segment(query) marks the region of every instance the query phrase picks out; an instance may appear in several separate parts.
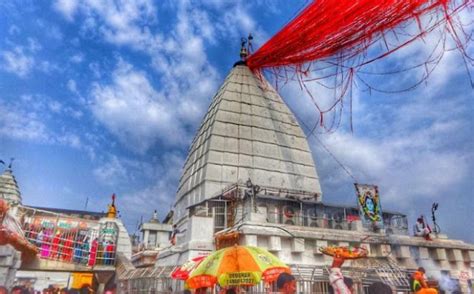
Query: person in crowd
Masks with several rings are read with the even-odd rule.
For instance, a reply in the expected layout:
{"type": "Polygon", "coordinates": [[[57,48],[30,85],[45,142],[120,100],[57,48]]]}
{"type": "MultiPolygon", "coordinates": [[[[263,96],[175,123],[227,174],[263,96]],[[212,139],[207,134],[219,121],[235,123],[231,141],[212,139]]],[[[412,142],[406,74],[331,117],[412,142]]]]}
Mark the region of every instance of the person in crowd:
{"type": "Polygon", "coordinates": [[[94,266],[96,263],[97,254],[99,243],[98,239],[96,237],[92,242],[92,243],[89,256],[88,266],[94,266]]]}
{"type": "Polygon", "coordinates": [[[67,262],[70,262],[72,258],[73,248],[73,235],[70,231],[65,237],[64,242],[63,252],[62,259],[67,262]]]}
{"type": "MultiPolygon", "coordinates": [[[[345,286],[350,292],[348,293],[355,293],[353,289],[353,280],[351,278],[345,277],[344,276],[343,281],[345,286]]],[[[335,291],[333,287],[330,284],[328,288],[328,293],[331,294],[339,294],[338,290],[335,291]]]]}
{"type": "Polygon", "coordinates": [[[206,294],[207,292],[207,288],[205,287],[201,288],[196,289],[195,294],[206,294]]]}
{"type": "Polygon", "coordinates": [[[41,249],[41,256],[44,257],[43,254],[42,248],[44,236],[45,235],[44,228],[41,228],[37,234],[35,244],[37,247],[41,249]]]}
{"type": "Polygon", "coordinates": [[[102,241],[98,241],[98,246],[96,259],[96,264],[100,264],[101,265],[105,264],[105,253],[106,241],[104,240],[102,241]]]}
{"type": "Polygon", "coordinates": [[[91,289],[91,285],[87,284],[83,284],[80,289],[80,293],[83,294],[90,294],[94,292],[92,288],[91,289]]]}
{"type": "Polygon", "coordinates": [[[74,247],[74,255],[73,259],[75,263],[80,263],[82,258],[82,249],[83,243],[82,236],[78,234],[75,236],[74,247]]]}
{"type": "Polygon", "coordinates": [[[105,249],[106,253],[105,252],[106,260],[106,264],[108,265],[112,265],[113,263],[113,256],[115,247],[113,242],[111,241],[110,240],[107,244],[105,249]]]}
{"type": "Polygon", "coordinates": [[[89,253],[90,248],[89,239],[86,235],[82,244],[82,258],[81,263],[86,264],[87,264],[90,256],[90,251],[89,253]]]}
{"type": "Polygon", "coordinates": [[[295,277],[290,274],[286,273],[282,273],[278,276],[277,281],[277,285],[278,291],[279,293],[288,294],[292,294],[296,293],[296,281],[295,277]]]}
{"type": "Polygon", "coordinates": [[[22,294],[22,293],[24,289],[22,286],[14,286],[11,291],[11,294],[22,294]]]}
{"type": "Polygon", "coordinates": [[[417,221],[415,225],[415,235],[418,236],[424,237],[426,240],[430,241],[432,240],[430,235],[431,231],[431,228],[425,222],[423,216],[420,216],[417,220],[417,221]]]}
{"type": "Polygon", "coordinates": [[[38,236],[38,239],[40,239],[41,245],[41,257],[46,258],[48,258],[49,257],[51,252],[50,251],[51,243],[50,245],[51,239],[51,231],[43,228],[38,236]]]}
{"type": "Polygon", "coordinates": [[[410,280],[411,288],[412,291],[417,294],[438,294],[437,290],[433,288],[430,288],[426,281],[425,270],[423,267],[419,267],[417,271],[414,272],[410,280]]]}
{"type": "Polygon", "coordinates": [[[329,278],[330,284],[335,293],[342,294],[352,294],[352,281],[350,278],[346,278],[342,275],[341,268],[345,260],[345,259],[339,256],[334,256],[332,266],[331,266],[329,278]]]}
{"type": "Polygon", "coordinates": [[[0,286],[0,294],[8,294],[8,289],[6,287],[2,286],[0,286]]]}
{"type": "Polygon", "coordinates": [[[58,231],[57,231],[52,239],[52,243],[50,257],[53,259],[58,259],[60,254],[59,252],[60,248],[59,248],[61,240],[61,233],[58,231]]]}
{"type": "Polygon", "coordinates": [[[392,294],[393,292],[390,286],[381,282],[375,282],[369,286],[368,289],[368,294],[392,294]]]}
{"type": "Polygon", "coordinates": [[[36,241],[38,233],[36,230],[35,226],[32,224],[29,225],[28,233],[27,235],[25,231],[25,238],[26,236],[31,243],[36,244],[36,241]]]}
{"type": "Polygon", "coordinates": [[[173,227],[172,233],[171,233],[169,241],[170,241],[170,242],[173,246],[176,245],[176,237],[179,232],[179,231],[176,224],[174,224],[173,227]]]}

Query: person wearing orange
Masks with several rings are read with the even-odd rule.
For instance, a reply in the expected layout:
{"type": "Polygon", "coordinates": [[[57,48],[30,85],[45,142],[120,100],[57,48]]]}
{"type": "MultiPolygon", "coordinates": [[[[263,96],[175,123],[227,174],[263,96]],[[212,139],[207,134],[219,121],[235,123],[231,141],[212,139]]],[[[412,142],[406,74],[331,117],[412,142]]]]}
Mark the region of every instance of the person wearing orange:
{"type": "Polygon", "coordinates": [[[436,289],[432,288],[429,287],[426,281],[425,274],[425,270],[423,267],[419,267],[417,271],[413,273],[411,281],[411,287],[413,292],[417,294],[438,294],[438,292],[436,289]]]}

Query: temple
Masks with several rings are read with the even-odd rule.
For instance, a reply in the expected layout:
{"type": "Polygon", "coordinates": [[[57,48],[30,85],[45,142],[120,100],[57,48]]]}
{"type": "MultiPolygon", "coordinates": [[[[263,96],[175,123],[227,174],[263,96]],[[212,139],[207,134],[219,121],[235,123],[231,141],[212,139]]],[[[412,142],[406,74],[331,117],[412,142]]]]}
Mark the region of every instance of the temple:
{"type": "MultiPolygon", "coordinates": [[[[107,213],[98,213],[26,206],[22,204],[21,194],[11,169],[6,169],[0,177],[0,197],[9,203],[9,213],[2,213],[2,228],[16,230],[19,244],[27,240],[30,244],[24,251],[9,245],[0,246],[0,283],[12,285],[15,279],[47,279],[37,274],[58,269],[63,272],[94,275],[93,281],[101,292],[110,284],[115,286],[120,293],[178,292],[184,290],[184,281],[170,279],[173,270],[191,259],[234,244],[251,245],[265,248],[291,267],[300,293],[328,293],[328,269],[332,259],[321,253],[320,248],[331,245],[361,247],[367,250],[369,258],[346,262],[343,273],[353,279],[356,293],[365,293],[366,288],[375,281],[382,281],[400,292],[409,292],[409,275],[420,266],[425,267],[427,276],[441,284],[444,279],[455,282],[460,291],[467,292],[472,284],[474,264],[474,246],[463,241],[450,239],[439,231],[432,235],[432,239],[415,236],[405,214],[387,209],[378,210],[375,200],[380,201],[376,190],[377,198],[366,198],[366,208],[375,221],[369,224],[363,220],[360,206],[347,204],[329,205],[323,201],[319,177],[307,139],[298,122],[281,97],[262,76],[257,77],[243,62],[238,62],[233,68],[214,97],[191,145],[177,189],[174,207],[161,223],[155,211],[150,221],[140,224],[141,241],[132,246],[129,235],[117,215],[117,210],[113,199],[107,213]],[[59,255],[55,248],[55,235],[64,247],[59,255]],[[30,253],[37,257],[33,260],[20,260],[30,253]],[[102,246],[92,250],[94,240],[101,241],[102,246]]],[[[256,292],[265,292],[263,283],[251,289],[256,292]]],[[[364,190],[370,186],[355,186],[364,190]]],[[[383,203],[383,189],[380,198],[383,203]]]]}
{"type": "MultiPolygon", "coordinates": [[[[408,275],[419,266],[425,266],[429,277],[439,280],[445,277],[458,281],[461,288],[467,290],[474,265],[474,246],[458,240],[453,240],[442,234],[434,235],[431,241],[413,235],[405,214],[383,209],[379,227],[367,226],[359,217],[359,208],[354,205],[327,205],[322,202],[322,193],[315,164],[304,133],[292,113],[279,95],[263,77],[256,77],[244,63],[236,64],[213,99],[189,150],[177,191],[174,209],[173,222],[176,226],[176,243],[160,250],[155,268],[165,269],[179,265],[196,256],[205,255],[214,250],[235,244],[259,246],[267,249],[291,266],[298,281],[298,291],[306,293],[327,291],[327,269],[332,260],[320,252],[319,248],[327,245],[358,246],[367,248],[370,258],[351,262],[345,268],[347,275],[353,277],[360,291],[374,281],[384,281],[400,291],[408,291],[408,275]]],[[[183,286],[176,283],[175,290],[183,286]]],[[[131,286],[134,280],[127,280],[131,286]]]]}

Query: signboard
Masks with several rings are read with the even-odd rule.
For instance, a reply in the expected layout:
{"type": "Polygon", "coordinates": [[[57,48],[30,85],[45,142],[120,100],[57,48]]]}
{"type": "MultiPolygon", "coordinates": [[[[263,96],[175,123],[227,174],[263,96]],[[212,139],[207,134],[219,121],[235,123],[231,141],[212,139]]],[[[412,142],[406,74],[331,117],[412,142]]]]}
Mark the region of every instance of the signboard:
{"type": "Polygon", "coordinates": [[[71,229],[87,229],[89,226],[87,222],[72,219],[64,218],[41,217],[35,217],[33,220],[33,224],[36,226],[44,228],[48,228],[71,229]]]}
{"type": "MultiPolygon", "coordinates": [[[[225,285],[230,286],[252,285],[257,284],[257,281],[255,274],[251,272],[230,272],[232,273],[223,274],[225,275],[224,279],[226,280],[224,283],[225,285]]],[[[221,278],[219,279],[222,283],[221,278]]]]}
{"type": "Polygon", "coordinates": [[[365,225],[375,225],[379,228],[383,228],[383,224],[382,211],[381,207],[379,194],[377,186],[373,185],[362,184],[354,183],[355,186],[360,217],[362,221],[365,225]]]}

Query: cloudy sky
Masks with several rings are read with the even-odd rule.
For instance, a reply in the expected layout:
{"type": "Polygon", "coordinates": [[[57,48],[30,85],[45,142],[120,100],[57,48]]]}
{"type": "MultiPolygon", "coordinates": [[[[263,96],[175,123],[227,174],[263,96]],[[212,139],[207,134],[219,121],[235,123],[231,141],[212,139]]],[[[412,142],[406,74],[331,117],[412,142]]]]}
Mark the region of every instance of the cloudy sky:
{"type": "MultiPolygon", "coordinates": [[[[258,47],[294,16],[306,1],[174,1],[119,1],[63,0],[59,1],[3,1],[0,6],[0,158],[7,161],[14,156],[14,171],[20,186],[25,204],[76,209],[87,209],[100,211],[105,209],[112,193],[116,193],[122,218],[132,232],[140,217],[149,218],[155,208],[163,218],[171,206],[187,149],[213,95],[238,57],[240,37],[252,32],[258,47]]],[[[325,202],[355,205],[353,180],[324,148],[322,144],[361,182],[379,184],[383,208],[405,212],[412,220],[419,214],[429,215],[432,201],[440,203],[438,220],[443,231],[452,237],[474,242],[474,235],[465,226],[474,223],[472,198],[474,189],[474,149],[473,90],[459,51],[451,50],[447,52],[428,80],[412,91],[392,94],[369,91],[363,81],[390,92],[409,86],[426,72],[425,68],[389,75],[360,75],[353,88],[352,133],[349,127],[349,113],[344,111],[341,127],[332,133],[316,131],[317,140],[305,125],[311,129],[319,118],[309,97],[292,83],[278,90],[296,114],[308,136],[321,179],[325,202]]],[[[391,71],[422,63],[435,48],[440,36],[434,33],[370,67],[373,72],[391,71]]],[[[312,84],[312,91],[323,103],[334,93],[312,84]]]]}

